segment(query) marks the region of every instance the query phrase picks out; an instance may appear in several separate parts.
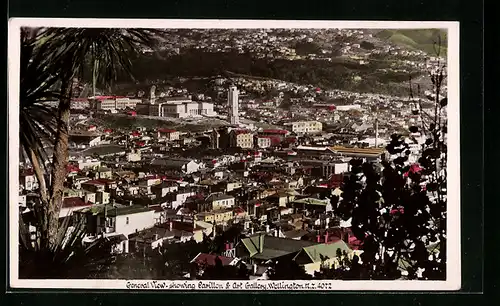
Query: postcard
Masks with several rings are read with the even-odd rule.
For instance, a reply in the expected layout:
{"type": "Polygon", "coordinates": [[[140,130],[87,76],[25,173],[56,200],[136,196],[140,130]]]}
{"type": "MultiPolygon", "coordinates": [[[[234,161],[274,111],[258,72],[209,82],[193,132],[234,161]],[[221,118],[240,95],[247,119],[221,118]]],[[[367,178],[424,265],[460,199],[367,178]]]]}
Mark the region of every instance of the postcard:
{"type": "Polygon", "coordinates": [[[8,55],[9,197],[9,288],[231,291],[446,291],[461,289],[460,213],[459,56],[459,22],[236,20],[60,19],[15,18],[9,21],[8,55]]]}

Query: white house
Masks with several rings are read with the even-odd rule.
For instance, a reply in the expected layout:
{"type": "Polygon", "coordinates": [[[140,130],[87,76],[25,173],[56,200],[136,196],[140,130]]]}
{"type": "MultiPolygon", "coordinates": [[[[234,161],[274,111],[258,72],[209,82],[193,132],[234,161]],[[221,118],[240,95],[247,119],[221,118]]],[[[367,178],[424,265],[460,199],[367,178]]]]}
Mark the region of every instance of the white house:
{"type": "Polygon", "coordinates": [[[27,191],[32,191],[38,188],[38,182],[34,173],[28,172],[26,172],[20,175],[20,187],[21,185],[23,189],[27,191]]]}
{"type": "Polygon", "coordinates": [[[223,194],[213,194],[207,197],[207,201],[211,202],[212,203],[212,207],[214,210],[230,208],[234,207],[235,203],[235,198],[232,196],[227,195],[223,194]]]}
{"type": "Polygon", "coordinates": [[[189,197],[196,195],[196,192],[189,190],[179,190],[171,194],[171,207],[172,209],[176,209],[184,204],[189,197]]]}
{"type": "Polygon", "coordinates": [[[103,232],[107,235],[110,234],[122,234],[126,236],[139,231],[153,227],[155,223],[154,210],[148,208],[140,205],[130,205],[132,206],[114,207],[106,207],[106,212],[101,212],[97,222],[98,232],[103,232]]]}

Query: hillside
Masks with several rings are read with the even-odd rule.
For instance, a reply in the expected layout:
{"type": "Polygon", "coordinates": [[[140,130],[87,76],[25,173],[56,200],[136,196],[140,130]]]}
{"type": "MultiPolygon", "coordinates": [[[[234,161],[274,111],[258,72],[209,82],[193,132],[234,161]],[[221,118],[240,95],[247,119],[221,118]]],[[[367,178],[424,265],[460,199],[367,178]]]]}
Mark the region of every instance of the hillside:
{"type": "Polygon", "coordinates": [[[401,29],[399,30],[387,29],[377,31],[374,36],[382,40],[388,41],[394,44],[411,49],[421,50],[432,56],[436,55],[434,48],[434,42],[438,42],[438,37],[441,36],[442,43],[441,50],[444,57],[447,53],[447,34],[445,30],[437,29],[401,29]]]}
{"type": "MultiPolygon", "coordinates": [[[[369,92],[376,91],[380,93],[395,94],[401,94],[401,84],[406,85],[409,74],[395,71],[382,71],[390,66],[390,62],[380,61],[373,61],[367,65],[361,65],[356,61],[339,58],[334,59],[330,62],[318,60],[289,60],[279,59],[273,60],[257,58],[249,54],[225,53],[212,53],[196,51],[191,51],[179,55],[164,57],[159,54],[142,57],[133,61],[135,75],[138,81],[142,82],[162,80],[166,80],[176,77],[209,77],[229,71],[240,74],[266,78],[278,79],[305,85],[310,84],[327,89],[337,89],[361,92],[369,92]],[[355,80],[355,76],[361,76],[364,81],[360,82],[355,80]]],[[[421,72],[411,72],[413,78],[418,77],[421,72]]]]}

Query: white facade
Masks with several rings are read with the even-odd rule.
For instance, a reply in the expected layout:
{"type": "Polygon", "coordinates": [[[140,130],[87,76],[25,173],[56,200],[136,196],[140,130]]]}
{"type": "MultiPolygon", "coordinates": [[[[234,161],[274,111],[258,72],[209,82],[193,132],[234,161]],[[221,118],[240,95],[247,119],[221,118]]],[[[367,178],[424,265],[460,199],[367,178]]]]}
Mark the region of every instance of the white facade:
{"type": "Polygon", "coordinates": [[[141,154],[139,150],[138,152],[128,153],[127,156],[127,161],[130,162],[136,162],[141,160],[141,154]]]}
{"type": "Polygon", "coordinates": [[[361,109],[361,105],[357,104],[352,104],[354,105],[340,105],[336,106],[336,110],[338,111],[342,111],[357,110],[361,109]]]}
{"type": "Polygon", "coordinates": [[[197,102],[189,100],[184,101],[173,101],[159,104],[158,116],[165,117],[183,118],[203,116],[215,116],[214,108],[213,103],[201,102],[197,102]]]}
{"type": "Polygon", "coordinates": [[[267,148],[271,146],[271,139],[267,137],[258,137],[257,140],[257,146],[260,148],[267,148]]]}
{"type": "Polygon", "coordinates": [[[296,133],[297,134],[313,134],[322,132],[322,123],[317,121],[298,121],[300,122],[296,122],[292,123],[292,132],[296,133]]]}
{"type": "Polygon", "coordinates": [[[238,94],[239,96],[238,90],[236,86],[231,86],[228,91],[228,121],[232,124],[239,124],[239,103],[238,94]]]}
{"type": "Polygon", "coordinates": [[[150,211],[142,212],[131,214],[124,215],[120,215],[116,216],[114,226],[115,232],[127,236],[137,231],[141,231],[145,229],[153,227],[155,224],[154,211],[150,211]]]}
{"type": "Polygon", "coordinates": [[[203,164],[202,163],[198,163],[194,161],[190,161],[184,166],[183,167],[184,172],[187,174],[189,174],[197,172],[202,168],[203,168],[203,164]]]}
{"type": "Polygon", "coordinates": [[[135,108],[137,104],[141,103],[140,99],[118,98],[117,98],[115,99],[108,99],[98,100],[95,102],[95,106],[97,110],[105,110],[109,111],[122,109],[129,108],[135,108]]]}
{"type": "Polygon", "coordinates": [[[38,188],[38,183],[36,178],[34,174],[32,175],[27,175],[21,176],[21,182],[20,182],[24,189],[24,190],[31,191],[36,190],[34,189],[38,188]]]}
{"type": "Polygon", "coordinates": [[[97,146],[97,145],[101,144],[101,136],[98,136],[89,141],[89,147],[97,146]]]}
{"type": "Polygon", "coordinates": [[[229,198],[225,198],[223,199],[215,200],[212,202],[213,208],[214,210],[219,209],[225,209],[234,207],[235,203],[235,198],[231,198],[233,197],[229,198]]]}
{"type": "Polygon", "coordinates": [[[197,193],[193,192],[181,192],[177,194],[176,193],[175,199],[176,200],[172,201],[172,209],[176,209],[184,204],[188,198],[195,195],[197,193]]]}
{"type": "Polygon", "coordinates": [[[95,169],[100,167],[101,166],[101,162],[99,160],[93,159],[89,159],[85,160],[79,160],[78,163],[78,168],[83,170],[88,169],[95,169]]]}

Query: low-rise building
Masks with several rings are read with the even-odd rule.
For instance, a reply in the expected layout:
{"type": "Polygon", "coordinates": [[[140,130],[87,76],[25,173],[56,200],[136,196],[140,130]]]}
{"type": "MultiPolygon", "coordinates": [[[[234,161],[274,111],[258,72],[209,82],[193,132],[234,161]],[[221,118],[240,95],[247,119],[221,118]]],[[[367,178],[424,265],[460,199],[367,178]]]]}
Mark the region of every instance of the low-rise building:
{"type": "Polygon", "coordinates": [[[154,210],[148,208],[140,205],[136,205],[116,207],[109,205],[104,205],[98,215],[97,222],[98,233],[113,234],[122,234],[126,236],[145,229],[153,227],[155,223],[154,214],[154,210]]]}
{"type": "Polygon", "coordinates": [[[206,201],[211,203],[212,207],[212,209],[216,210],[219,209],[226,209],[234,207],[235,203],[235,198],[232,196],[227,195],[223,194],[214,194],[209,196],[206,200],[206,201]]]}
{"type": "Polygon", "coordinates": [[[323,126],[321,122],[317,121],[297,121],[299,122],[294,122],[291,124],[292,128],[292,132],[298,134],[298,135],[307,134],[314,134],[321,133],[323,128],[323,126]]]}
{"type": "Polygon", "coordinates": [[[157,138],[160,140],[174,141],[180,139],[180,132],[172,129],[158,129],[157,134],[157,138]]]}

